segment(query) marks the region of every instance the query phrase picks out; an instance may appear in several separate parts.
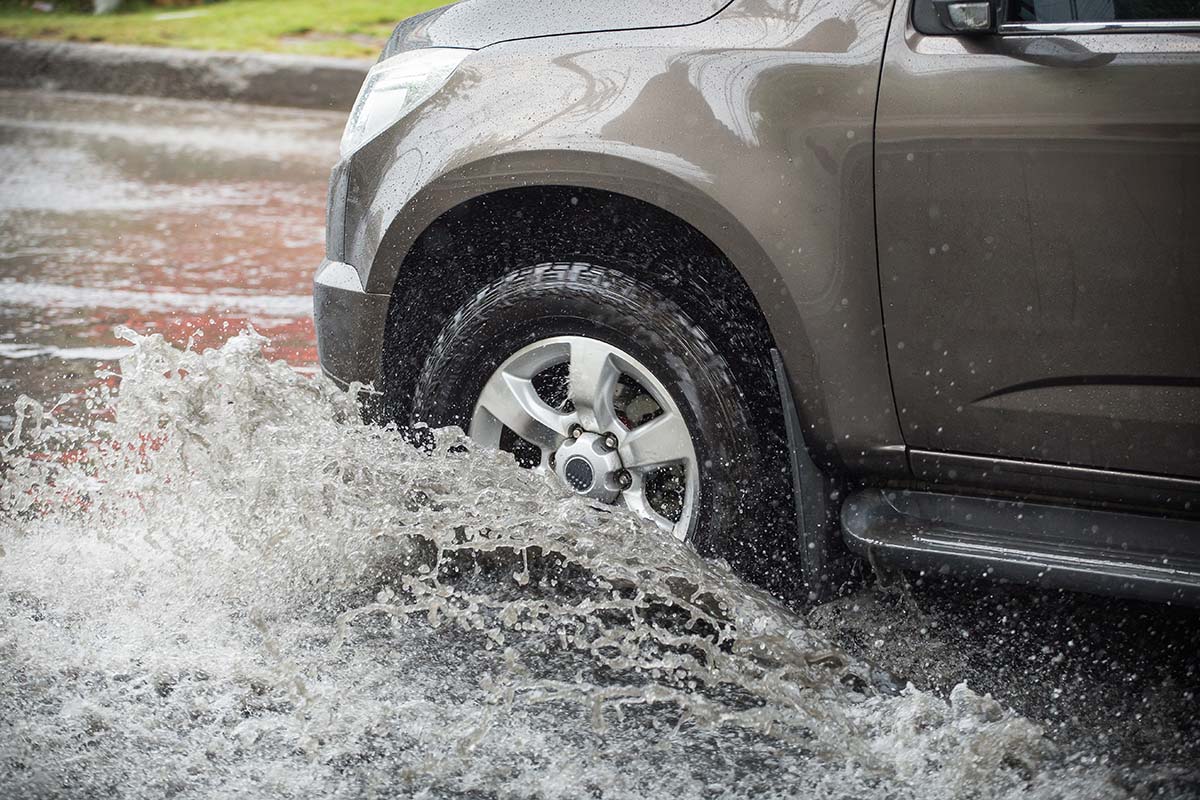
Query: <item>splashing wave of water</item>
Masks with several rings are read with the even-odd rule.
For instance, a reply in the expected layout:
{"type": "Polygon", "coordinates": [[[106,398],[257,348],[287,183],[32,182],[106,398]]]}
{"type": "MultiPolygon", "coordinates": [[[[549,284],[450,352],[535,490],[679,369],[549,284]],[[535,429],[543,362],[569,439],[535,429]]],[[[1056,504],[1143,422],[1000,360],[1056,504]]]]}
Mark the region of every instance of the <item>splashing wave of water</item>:
{"type": "Polygon", "coordinates": [[[866,797],[1121,796],[1109,779],[1080,758],[1066,758],[1030,723],[960,685],[946,701],[910,688],[895,692],[872,666],[852,661],[775,601],[626,513],[591,507],[544,476],[518,469],[505,454],[479,452],[457,432],[436,431],[434,453],[415,450],[397,431],[361,424],[352,396],[262,357],[262,338],[249,332],[205,353],[173,348],[158,336],[132,336],[111,420],[83,433],[65,430],[29,400],[18,407],[18,427],[5,443],[0,508],[0,714],[0,787],[8,797],[192,797],[417,795],[467,797],[610,797],[793,796],[866,797]]]}

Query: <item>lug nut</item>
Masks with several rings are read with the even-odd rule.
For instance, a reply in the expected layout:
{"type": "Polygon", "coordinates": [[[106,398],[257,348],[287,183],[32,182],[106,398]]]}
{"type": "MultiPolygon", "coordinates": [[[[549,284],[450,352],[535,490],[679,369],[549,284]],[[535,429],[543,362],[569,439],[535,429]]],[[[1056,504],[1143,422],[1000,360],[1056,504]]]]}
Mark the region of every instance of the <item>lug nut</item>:
{"type": "Polygon", "coordinates": [[[571,425],[569,429],[569,434],[571,438],[575,439],[579,439],[583,435],[584,431],[583,427],[577,423],[571,425]]]}
{"type": "Polygon", "coordinates": [[[610,432],[604,435],[602,439],[602,444],[605,449],[612,451],[617,449],[619,443],[616,435],[610,432]]]}
{"type": "Polygon", "coordinates": [[[618,471],[616,477],[618,483],[622,489],[626,489],[630,488],[633,482],[632,476],[628,470],[621,469],[623,470],[618,471]]]}

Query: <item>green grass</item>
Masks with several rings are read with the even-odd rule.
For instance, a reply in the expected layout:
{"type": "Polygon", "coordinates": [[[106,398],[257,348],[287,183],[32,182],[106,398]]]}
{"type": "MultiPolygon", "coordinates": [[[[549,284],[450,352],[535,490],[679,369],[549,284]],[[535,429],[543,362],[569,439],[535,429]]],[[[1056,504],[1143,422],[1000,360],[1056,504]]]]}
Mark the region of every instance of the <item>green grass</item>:
{"type": "Polygon", "coordinates": [[[172,8],[127,2],[128,11],[102,16],[67,11],[36,12],[12,0],[0,0],[0,37],[53,39],[72,41],[180,47],[196,49],[273,52],[336,56],[376,56],[398,20],[443,4],[449,0],[224,0],[203,5],[172,8]]]}

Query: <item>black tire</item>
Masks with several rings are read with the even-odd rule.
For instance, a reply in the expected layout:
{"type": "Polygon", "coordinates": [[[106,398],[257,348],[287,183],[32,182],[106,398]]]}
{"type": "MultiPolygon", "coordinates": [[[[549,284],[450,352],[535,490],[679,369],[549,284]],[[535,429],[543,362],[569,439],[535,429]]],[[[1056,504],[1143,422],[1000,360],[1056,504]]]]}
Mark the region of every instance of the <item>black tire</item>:
{"type": "Polygon", "coordinates": [[[673,300],[621,272],[585,263],[546,263],[513,271],[478,291],[446,324],[430,351],[417,380],[413,397],[413,421],[467,428],[484,384],[505,360],[522,347],[550,337],[572,335],[599,339],[621,348],[647,367],[672,395],[693,434],[700,480],[698,511],[687,539],[702,553],[724,556],[737,566],[752,553],[762,552],[762,535],[779,529],[778,509],[791,507],[790,489],[783,483],[777,452],[766,452],[766,439],[755,430],[754,417],[727,362],[709,336],[673,300]]]}

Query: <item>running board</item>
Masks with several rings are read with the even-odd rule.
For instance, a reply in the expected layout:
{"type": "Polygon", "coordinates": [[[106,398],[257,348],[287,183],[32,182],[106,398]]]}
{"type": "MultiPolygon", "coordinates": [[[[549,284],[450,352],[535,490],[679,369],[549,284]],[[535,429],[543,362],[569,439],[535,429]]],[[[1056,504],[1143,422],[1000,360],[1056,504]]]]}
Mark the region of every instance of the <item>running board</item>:
{"type": "Polygon", "coordinates": [[[979,497],[967,497],[931,492],[866,488],[851,495],[841,507],[842,533],[850,549],[876,563],[893,567],[973,577],[998,578],[1078,591],[1200,606],[1200,522],[979,497]]]}

